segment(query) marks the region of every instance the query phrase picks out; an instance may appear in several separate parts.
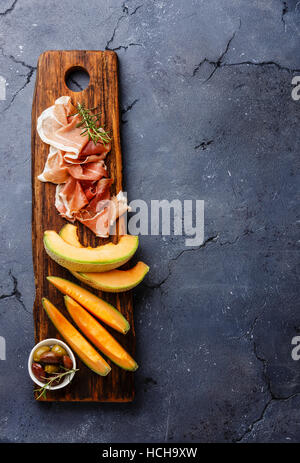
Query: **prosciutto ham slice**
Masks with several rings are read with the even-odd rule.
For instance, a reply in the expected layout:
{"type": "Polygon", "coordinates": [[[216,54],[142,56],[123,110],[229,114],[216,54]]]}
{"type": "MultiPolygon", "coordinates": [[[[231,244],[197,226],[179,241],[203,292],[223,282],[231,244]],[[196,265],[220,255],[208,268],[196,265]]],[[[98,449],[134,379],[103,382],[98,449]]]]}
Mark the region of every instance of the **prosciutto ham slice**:
{"type": "Polygon", "coordinates": [[[64,184],[57,185],[56,196],[56,206],[60,213],[65,217],[73,221],[74,215],[81,209],[89,203],[89,202],[79,181],[78,181],[71,176],[68,181],[64,184]]]}
{"type": "Polygon", "coordinates": [[[102,159],[105,159],[107,153],[110,151],[111,147],[110,143],[109,143],[105,145],[104,144],[99,142],[95,145],[93,141],[90,140],[85,146],[81,152],[80,157],[88,156],[93,155],[102,155],[102,159]]]}
{"type": "Polygon", "coordinates": [[[68,168],[69,164],[65,161],[63,152],[57,149],[50,145],[50,150],[44,169],[43,173],[38,176],[38,180],[45,182],[50,182],[59,184],[67,181],[69,177],[68,168]]]}
{"type": "Polygon", "coordinates": [[[114,226],[116,219],[122,215],[128,210],[127,199],[122,192],[108,200],[109,192],[109,184],[104,185],[102,184],[98,191],[97,195],[90,203],[88,207],[83,209],[76,216],[77,220],[78,220],[93,231],[97,236],[108,237],[108,231],[114,226]]]}
{"type": "Polygon", "coordinates": [[[82,165],[78,164],[76,165],[72,165],[68,167],[68,173],[74,178],[78,180],[95,181],[99,180],[103,177],[107,177],[107,170],[104,161],[100,161],[96,162],[92,162],[82,165]]]}
{"type": "Polygon", "coordinates": [[[58,185],[56,192],[56,207],[62,216],[72,221],[76,220],[76,219],[92,230],[97,236],[106,237],[109,235],[111,210],[113,201],[110,201],[110,187],[112,183],[111,179],[102,178],[97,183],[92,194],[92,198],[89,202],[88,194],[89,190],[83,190],[79,182],[72,178],[64,185],[58,185]]]}
{"type": "Polygon", "coordinates": [[[73,159],[77,159],[81,151],[88,142],[89,141],[88,136],[81,136],[82,129],[76,126],[80,120],[78,116],[71,116],[76,112],[76,108],[72,105],[70,97],[64,96],[56,100],[54,105],[46,109],[39,117],[37,123],[37,130],[40,137],[44,142],[62,151],[67,152],[69,157],[73,159]]]}
{"type": "Polygon", "coordinates": [[[56,100],[54,105],[46,109],[38,118],[37,129],[42,140],[50,146],[49,154],[43,172],[38,177],[40,181],[56,183],[55,207],[63,217],[72,222],[78,220],[93,231],[97,236],[107,237],[112,226],[117,218],[128,210],[127,202],[122,192],[111,199],[110,194],[110,189],[112,182],[108,177],[105,159],[111,148],[110,144],[105,145],[99,141],[96,145],[86,136],[81,136],[82,128],[76,127],[79,121],[79,116],[75,115],[76,110],[71,101],[70,97],[62,96],[56,100]]]}
{"type": "Polygon", "coordinates": [[[85,164],[99,163],[102,167],[103,176],[107,176],[104,174],[105,164],[103,161],[106,155],[103,158],[103,154],[99,155],[91,155],[81,159],[73,160],[69,161],[66,153],[51,146],[47,160],[45,165],[44,170],[38,177],[39,181],[57,183],[63,183],[67,181],[70,173],[73,166],[80,165],[81,168],[85,164]]]}

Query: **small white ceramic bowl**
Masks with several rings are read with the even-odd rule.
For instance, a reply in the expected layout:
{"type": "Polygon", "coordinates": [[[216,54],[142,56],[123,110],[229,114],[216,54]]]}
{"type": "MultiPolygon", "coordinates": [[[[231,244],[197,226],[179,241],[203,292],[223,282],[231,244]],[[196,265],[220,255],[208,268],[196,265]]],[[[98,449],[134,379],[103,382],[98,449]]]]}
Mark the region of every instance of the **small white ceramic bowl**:
{"type": "MultiPolygon", "coordinates": [[[[69,346],[60,340],[53,338],[42,340],[42,341],[35,345],[31,352],[29,356],[28,363],[28,368],[29,374],[31,378],[35,383],[41,387],[45,386],[45,383],[38,380],[35,376],[32,371],[33,356],[35,351],[37,348],[45,345],[50,346],[58,344],[64,348],[67,352],[73,363],[73,369],[76,369],[76,361],[73,353],[69,346]]],[[[74,376],[75,372],[65,376],[65,377],[61,383],[55,386],[47,386],[47,390],[57,390],[62,388],[66,386],[70,383],[74,376]]]]}

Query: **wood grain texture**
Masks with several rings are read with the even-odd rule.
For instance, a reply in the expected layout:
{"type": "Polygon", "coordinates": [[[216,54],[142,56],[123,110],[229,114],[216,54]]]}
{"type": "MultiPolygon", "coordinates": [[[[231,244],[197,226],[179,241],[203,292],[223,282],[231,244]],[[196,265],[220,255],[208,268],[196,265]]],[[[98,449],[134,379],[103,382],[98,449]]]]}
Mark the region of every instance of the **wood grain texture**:
{"type": "MultiPolygon", "coordinates": [[[[48,275],[55,275],[76,281],[69,272],[50,259],[44,251],[43,242],[43,232],[47,229],[59,231],[66,221],[60,217],[55,208],[55,185],[41,182],[36,178],[43,170],[49,148],[39,137],[36,130],[37,119],[43,110],[52,105],[57,98],[63,95],[70,95],[74,102],[84,103],[89,107],[98,107],[102,114],[101,122],[107,130],[112,133],[112,148],[106,162],[110,176],[114,180],[110,194],[117,194],[122,188],[122,162],[119,127],[118,79],[117,66],[117,55],[110,51],[47,51],[39,57],[32,110],[32,240],[36,295],[33,310],[36,342],[49,337],[56,337],[62,339],[48,318],[41,304],[42,297],[47,297],[70,320],[64,305],[62,294],[45,280],[48,275]],[[81,92],[73,92],[66,86],[65,77],[71,68],[81,67],[87,70],[90,76],[89,86],[81,92]]],[[[82,401],[125,402],[132,401],[134,397],[134,374],[120,369],[108,360],[112,367],[111,373],[106,377],[100,377],[88,369],[77,357],[79,370],[70,385],[60,390],[47,393],[47,401],[82,401]]],[[[135,350],[135,334],[134,330],[132,296],[131,292],[115,294],[102,293],[86,287],[118,308],[128,320],[132,327],[126,337],[108,328],[115,338],[133,355],[135,350]]],[[[81,243],[94,246],[110,240],[100,240],[87,228],[77,222],[81,243]]],[[[115,235],[112,239],[115,243],[119,239],[115,235]]]]}

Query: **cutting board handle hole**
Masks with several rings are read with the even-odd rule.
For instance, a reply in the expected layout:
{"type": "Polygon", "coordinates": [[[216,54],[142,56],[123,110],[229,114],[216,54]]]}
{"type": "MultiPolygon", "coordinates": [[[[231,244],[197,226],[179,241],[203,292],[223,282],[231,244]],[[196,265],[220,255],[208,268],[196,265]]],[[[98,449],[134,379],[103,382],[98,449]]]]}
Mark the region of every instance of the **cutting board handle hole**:
{"type": "Polygon", "coordinates": [[[84,90],[88,87],[90,79],[89,72],[88,74],[87,70],[82,67],[78,66],[74,66],[67,70],[66,74],[65,75],[65,82],[68,88],[74,92],[80,92],[84,90]]]}

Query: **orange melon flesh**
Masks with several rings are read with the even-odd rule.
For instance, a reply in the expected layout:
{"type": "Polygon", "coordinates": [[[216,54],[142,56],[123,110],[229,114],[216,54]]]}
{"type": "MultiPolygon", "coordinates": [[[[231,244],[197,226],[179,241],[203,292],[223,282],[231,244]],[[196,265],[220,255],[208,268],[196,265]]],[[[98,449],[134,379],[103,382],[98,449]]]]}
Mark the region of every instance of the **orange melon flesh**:
{"type": "MultiPolygon", "coordinates": [[[[144,278],[149,271],[149,267],[142,262],[138,262],[135,267],[129,270],[112,270],[105,272],[90,272],[88,273],[72,271],[70,272],[79,280],[94,288],[104,291],[117,293],[118,292],[127,291],[138,285],[144,278]]],[[[65,224],[59,232],[60,237],[67,243],[75,247],[81,248],[83,247],[78,239],[77,226],[70,224],[65,224]]]]}
{"type": "Polygon", "coordinates": [[[69,345],[77,354],[86,365],[89,368],[99,375],[106,376],[111,371],[111,367],[109,365],[93,347],[61,313],[47,298],[43,298],[42,303],[45,310],[54,325],[69,345]]]}
{"type": "Polygon", "coordinates": [[[80,242],[78,238],[77,230],[77,226],[71,224],[67,224],[62,227],[62,228],[59,233],[59,236],[67,243],[75,247],[81,248],[83,247],[80,242]]]}
{"type": "Polygon", "coordinates": [[[67,309],[71,317],[82,332],[96,347],[116,364],[126,370],[135,371],[138,367],[137,363],[113,337],[104,327],[82,307],[78,303],[68,296],[64,297],[67,309]]]}
{"type": "Polygon", "coordinates": [[[138,236],[126,235],[121,236],[117,244],[110,243],[93,248],[89,247],[82,247],[74,246],[68,243],[58,234],[53,230],[45,230],[43,239],[45,251],[52,259],[60,265],[72,271],[93,272],[99,272],[108,271],[119,267],[130,260],[136,251],[138,246],[138,236]]]}
{"type": "Polygon", "coordinates": [[[132,269],[126,270],[113,270],[106,272],[98,273],[93,272],[89,273],[77,272],[72,272],[73,275],[81,281],[94,288],[99,289],[103,291],[110,292],[118,292],[127,291],[137,286],[144,278],[149,271],[149,267],[142,262],[138,262],[132,269]]]}
{"type": "Polygon", "coordinates": [[[72,282],[62,278],[53,276],[48,276],[47,279],[58,289],[64,294],[70,296],[94,315],[105,323],[121,333],[126,334],[130,328],[130,325],[123,315],[115,308],[110,304],[87,290],[72,282]]]}

